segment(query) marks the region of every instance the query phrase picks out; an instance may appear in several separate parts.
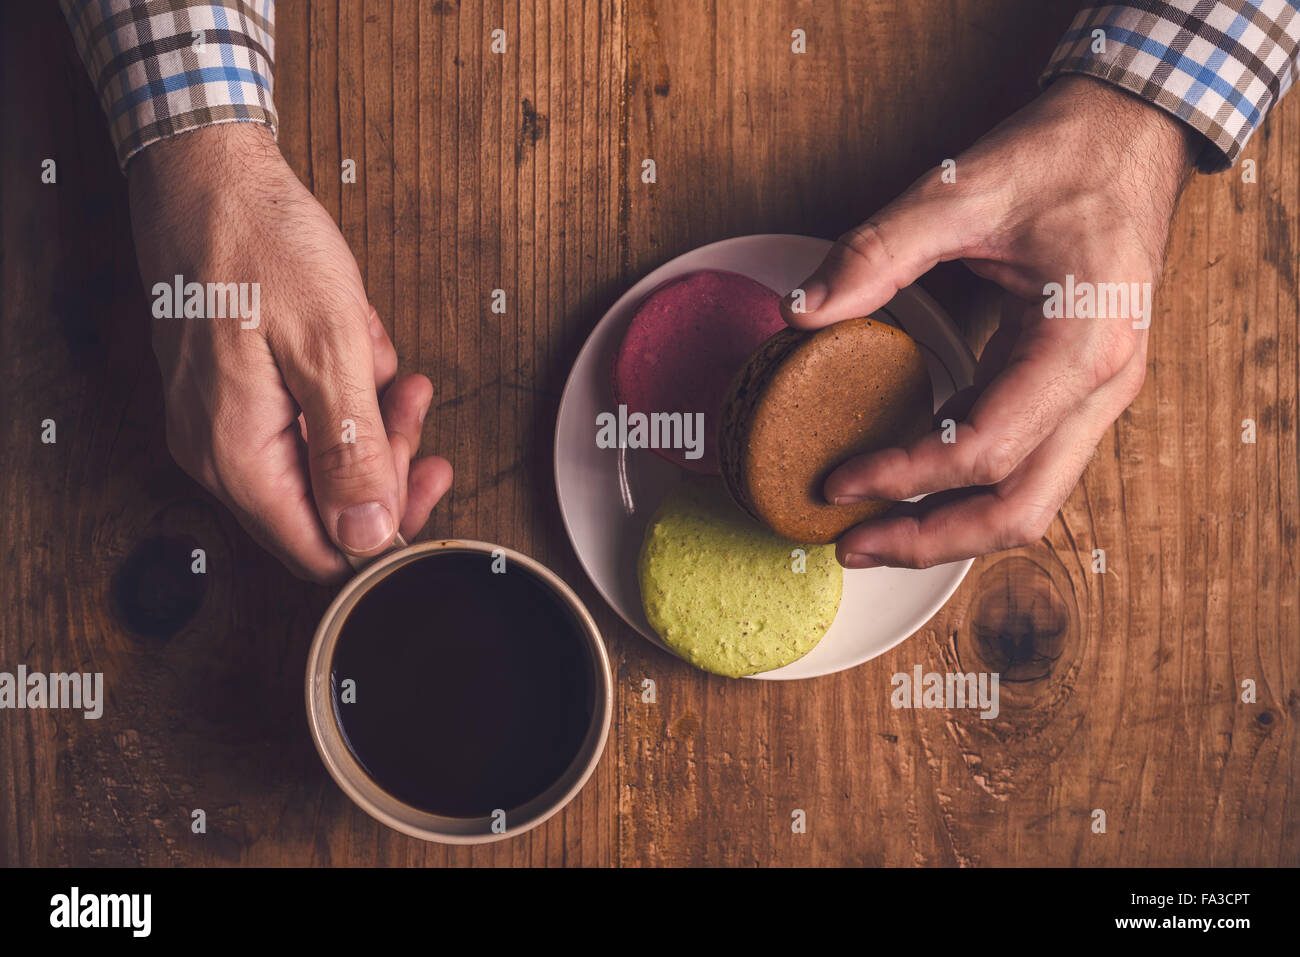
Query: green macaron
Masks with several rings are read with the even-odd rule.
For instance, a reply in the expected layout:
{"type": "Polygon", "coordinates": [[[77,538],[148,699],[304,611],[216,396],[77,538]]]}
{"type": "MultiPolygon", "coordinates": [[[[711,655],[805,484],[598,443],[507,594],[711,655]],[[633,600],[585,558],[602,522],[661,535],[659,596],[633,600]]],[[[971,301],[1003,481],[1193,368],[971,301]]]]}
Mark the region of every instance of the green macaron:
{"type": "Polygon", "coordinates": [[[801,658],[816,646],[833,622],[842,595],[842,571],[835,559],[833,546],[799,545],[779,537],[738,509],[718,480],[688,480],[672,491],[652,517],[639,555],[638,574],[644,610],[653,629],[672,650],[701,669],[733,678],[773,670],[801,658]]]}

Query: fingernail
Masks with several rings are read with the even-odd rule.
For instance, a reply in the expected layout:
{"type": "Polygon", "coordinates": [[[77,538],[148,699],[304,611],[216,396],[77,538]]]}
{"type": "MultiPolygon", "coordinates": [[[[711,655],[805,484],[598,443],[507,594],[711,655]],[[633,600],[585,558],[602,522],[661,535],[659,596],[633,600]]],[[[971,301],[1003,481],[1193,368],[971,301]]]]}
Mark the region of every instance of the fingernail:
{"type": "Polygon", "coordinates": [[[832,498],[830,502],[834,505],[849,505],[861,503],[867,499],[863,496],[847,495],[840,495],[832,498]]]}
{"type": "Polygon", "coordinates": [[[376,312],[372,311],[370,316],[369,329],[372,338],[377,340],[382,338],[384,331],[382,324],[376,312]]]}
{"type": "Polygon", "coordinates": [[[813,280],[793,290],[787,298],[787,306],[794,315],[815,312],[826,300],[828,293],[827,287],[821,281],[813,280]],[[799,295],[802,291],[802,301],[799,295]]]}
{"type": "Polygon", "coordinates": [[[845,555],[842,563],[844,567],[852,569],[863,569],[883,566],[884,562],[876,557],[864,554],[856,553],[851,553],[845,555]]]}
{"type": "Polygon", "coordinates": [[[338,538],[342,546],[348,551],[359,554],[370,551],[384,543],[392,536],[394,528],[392,517],[387,508],[378,502],[371,502],[361,505],[352,506],[343,510],[338,519],[338,538]]]}

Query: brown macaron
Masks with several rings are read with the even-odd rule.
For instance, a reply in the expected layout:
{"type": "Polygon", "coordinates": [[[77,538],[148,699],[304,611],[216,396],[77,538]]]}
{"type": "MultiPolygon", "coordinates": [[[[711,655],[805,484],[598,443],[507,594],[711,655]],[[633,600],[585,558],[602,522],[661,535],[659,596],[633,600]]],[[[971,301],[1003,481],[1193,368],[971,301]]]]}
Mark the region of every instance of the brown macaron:
{"type": "Polygon", "coordinates": [[[785,538],[804,543],[828,543],[859,522],[882,514],[895,503],[872,500],[850,505],[829,505],[823,494],[824,481],[833,470],[851,456],[910,443],[932,429],[933,394],[925,360],[916,342],[897,328],[866,316],[841,322],[813,332],[785,329],[766,340],[732,381],[723,407],[719,439],[722,474],[731,497],[747,512],[785,538]]]}

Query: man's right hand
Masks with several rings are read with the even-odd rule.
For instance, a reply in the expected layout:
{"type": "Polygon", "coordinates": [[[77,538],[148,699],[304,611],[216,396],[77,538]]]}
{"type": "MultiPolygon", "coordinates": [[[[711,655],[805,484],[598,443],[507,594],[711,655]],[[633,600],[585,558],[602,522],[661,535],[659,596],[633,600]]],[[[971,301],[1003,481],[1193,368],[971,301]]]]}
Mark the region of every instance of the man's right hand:
{"type": "Polygon", "coordinates": [[[259,283],[259,318],[254,328],[236,318],[155,318],[153,339],[164,382],[168,446],[179,465],[226,504],[251,536],[302,577],[326,583],[342,580],[350,571],[341,551],[360,558],[380,553],[399,531],[408,538],[420,530],[453,478],[450,463],[435,455],[413,460],[433,390],[429,380],[418,373],[397,378],[397,354],[368,298],[354,258],[332,219],[290,170],[265,126],[230,122],[187,133],[149,147],[134,158],[128,172],[135,245],[146,292],[181,275],[185,283],[259,283]]]}
{"type": "Polygon", "coordinates": [[[981,354],[973,385],[950,399],[937,417],[955,423],[951,437],[936,429],[905,447],[879,450],[844,461],[825,479],[823,495],[836,505],[877,498],[901,503],[884,516],[862,523],[841,536],[836,552],[847,568],[886,566],[922,568],[1037,542],[1085,470],[1102,436],[1138,394],[1145,376],[1149,315],[1099,307],[1105,318],[1049,318],[1044,296],[1050,283],[1064,285],[1077,276],[1088,288],[1134,290],[1134,303],[1158,284],[1171,220],[1180,190],[1192,170],[1197,141],[1182,121],[1117,88],[1088,76],[1065,76],[957,158],[951,183],[935,167],[892,203],[838,241],[816,272],[800,285],[806,296],[800,313],[788,297],[783,308],[791,325],[809,330],[875,311],[940,261],[962,259],[975,273],[1004,287],[1014,306],[981,354]]]}

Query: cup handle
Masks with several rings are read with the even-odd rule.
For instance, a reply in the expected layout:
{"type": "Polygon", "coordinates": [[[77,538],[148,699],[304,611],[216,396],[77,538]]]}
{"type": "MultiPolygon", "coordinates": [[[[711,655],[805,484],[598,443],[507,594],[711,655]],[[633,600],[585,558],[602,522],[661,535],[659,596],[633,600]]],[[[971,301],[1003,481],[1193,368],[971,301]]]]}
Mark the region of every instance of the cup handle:
{"type": "Polygon", "coordinates": [[[360,571],[379,558],[393,551],[407,547],[408,544],[399,531],[394,537],[389,547],[376,555],[361,557],[354,556],[344,553],[344,557],[355,571],[360,571]]]}

